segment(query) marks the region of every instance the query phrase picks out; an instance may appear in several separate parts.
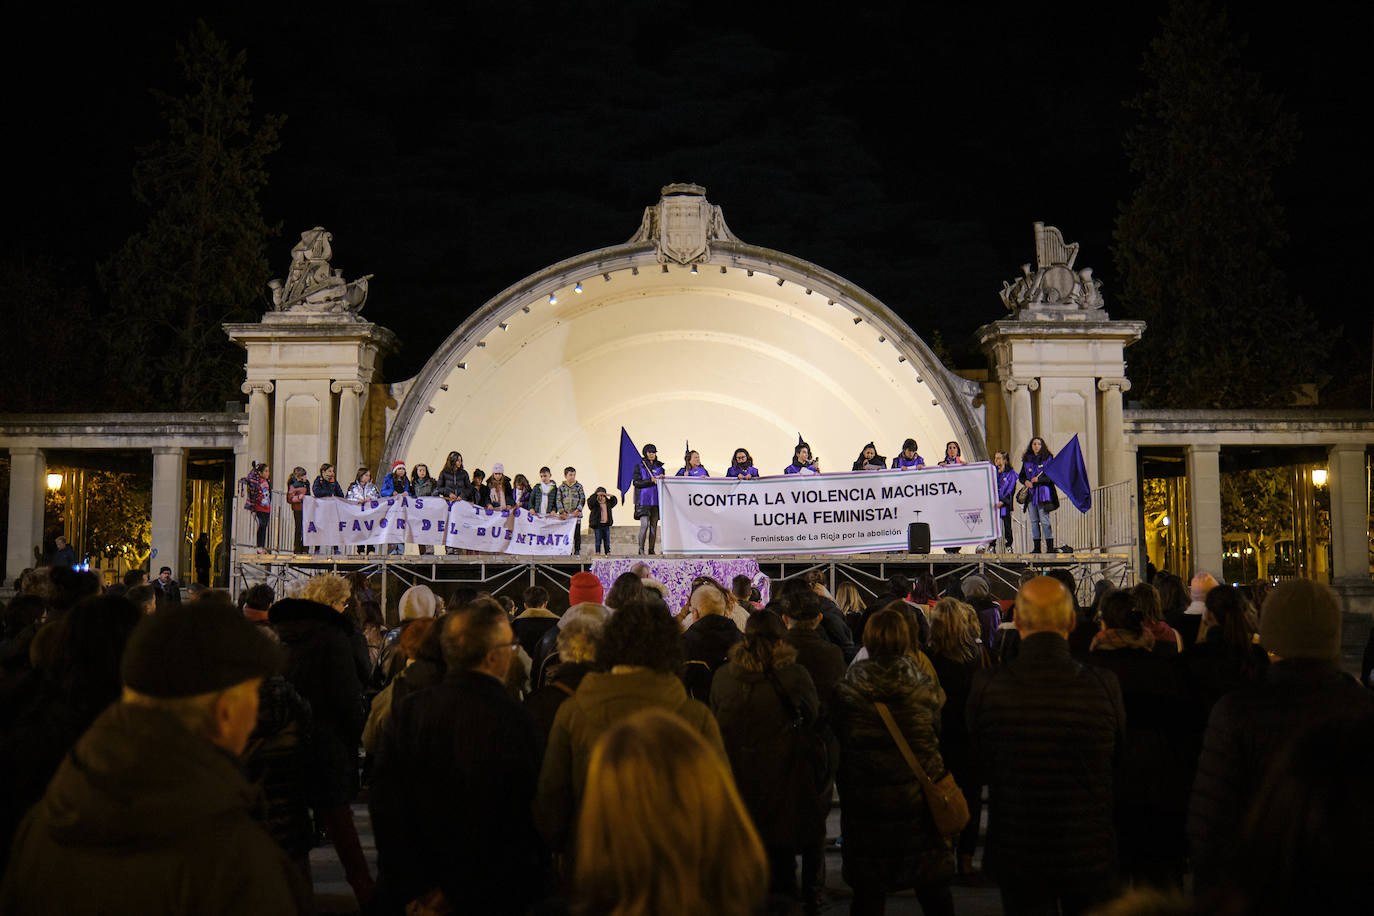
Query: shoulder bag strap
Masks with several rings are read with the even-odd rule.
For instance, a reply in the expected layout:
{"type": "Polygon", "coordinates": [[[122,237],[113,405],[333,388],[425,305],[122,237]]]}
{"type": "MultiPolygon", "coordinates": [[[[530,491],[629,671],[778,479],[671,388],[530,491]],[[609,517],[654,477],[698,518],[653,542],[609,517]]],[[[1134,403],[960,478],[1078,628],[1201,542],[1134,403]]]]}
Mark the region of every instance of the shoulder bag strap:
{"type": "Polygon", "coordinates": [[[788,715],[793,728],[803,724],[803,717],[790,697],[784,690],[778,680],[775,672],[770,668],[766,668],[763,673],[778,696],[788,715]]]}
{"type": "Polygon", "coordinates": [[[885,726],[893,738],[911,770],[917,777],[924,787],[934,787],[932,782],[918,761],[913,751],[899,729],[887,705],[881,702],[875,702],[874,705],[885,726]]]}

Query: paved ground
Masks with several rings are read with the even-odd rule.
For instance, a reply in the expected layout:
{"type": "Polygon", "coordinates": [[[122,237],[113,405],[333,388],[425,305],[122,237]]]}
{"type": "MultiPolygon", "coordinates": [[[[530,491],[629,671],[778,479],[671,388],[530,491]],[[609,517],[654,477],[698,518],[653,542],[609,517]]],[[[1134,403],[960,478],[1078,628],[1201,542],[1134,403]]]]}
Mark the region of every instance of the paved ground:
{"type": "MultiPolygon", "coordinates": [[[[326,845],[312,850],[311,861],[317,910],[321,914],[357,913],[357,909],[351,890],[344,879],[342,870],[331,846],[326,845]]],[[[953,890],[956,911],[962,916],[995,916],[1002,912],[997,888],[977,881],[981,886],[956,885],[953,890]]],[[[826,902],[822,913],[840,916],[848,912],[849,890],[841,878],[841,863],[839,851],[832,848],[827,854],[826,902]]],[[[376,852],[369,818],[365,804],[353,805],[355,820],[363,847],[375,874],[376,852]]],[[[921,913],[921,909],[911,892],[889,897],[887,912],[891,916],[907,916],[921,913]]],[[[828,835],[834,837],[839,833],[839,811],[835,808],[829,820],[828,835]]]]}

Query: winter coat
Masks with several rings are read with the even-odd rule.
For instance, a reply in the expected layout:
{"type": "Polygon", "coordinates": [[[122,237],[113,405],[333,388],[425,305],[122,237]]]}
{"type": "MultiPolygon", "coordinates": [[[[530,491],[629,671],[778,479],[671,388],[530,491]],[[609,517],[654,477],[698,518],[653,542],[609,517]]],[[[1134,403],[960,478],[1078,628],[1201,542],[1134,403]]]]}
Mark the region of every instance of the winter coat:
{"type": "Polygon", "coordinates": [[[539,769],[539,745],[532,720],[497,679],[479,671],[451,671],[439,685],[396,701],[374,770],[370,808],[388,905],[402,905],[437,886],[451,904],[466,913],[522,913],[550,890],[547,853],[535,832],[531,811],[539,769]]]}
{"type": "Polygon", "coordinates": [[[348,489],[347,494],[347,499],[354,502],[361,502],[369,500],[375,500],[379,498],[379,493],[377,488],[370,480],[366,483],[353,482],[348,489]]]}
{"type": "Polygon", "coordinates": [[[454,499],[473,502],[475,493],[468,473],[465,468],[459,468],[454,472],[441,471],[438,477],[437,495],[450,497],[454,499]]]}
{"type": "Polygon", "coordinates": [[[576,482],[571,485],[565,483],[558,486],[557,490],[559,511],[572,514],[583,508],[586,502],[586,496],[585,489],[580,482],[576,482]]]}
{"type": "Polygon", "coordinates": [[[286,679],[310,705],[313,717],[312,764],[312,807],[336,807],[350,802],[357,790],[356,754],[367,713],[359,671],[352,619],[325,605],[302,599],[284,599],[271,606],[269,619],[287,651],[286,679]]]}
{"type": "Polygon", "coordinates": [[[1066,894],[1099,886],[1116,872],[1116,841],[1113,820],[1114,765],[1123,743],[1126,720],[1119,684],[1113,673],[1072,660],[1066,639],[1056,634],[1042,632],[1023,636],[1016,657],[1002,667],[983,670],[976,675],[966,709],[972,752],[988,781],[990,807],[985,861],[988,872],[1004,886],[1049,885],[1066,894]]]}
{"type": "Polygon", "coordinates": [[[410,491],[411,495],[417,498],[422,498],[435,495],[438,488],[438,485],[434,478],[427,476],[423,478],[412,478],[410,484],[410,491]]]}
{"type": "Polygon", "coordinates": [[[617,674],[596,672],[586,674],[576,692],[559,707],[550,733],[535,803],[536,822],[542,835],[555,851],[566,849],[575,830],[592,750],[598,738],[617,722],[644,708],[661,708],[678,715],[726,760],[720,729],[707,706],[689,697],[675,674],[639,669],[617,674]]]}
{"type": "Polygon", "coordinates": [[[528,609],[516,617],[511,623],[514,634],[527,654],[533,658],[539,641],[548,630],[557,626],[560,618],[556,613],[542,609],[528,609]]]}
{"type": "Polygon", "coordinates": [[[835,689],[845,674],[847,661],[841,649],[827,640],[814,629],[808,630],[793,627],[788,630],[785,643],[797,652],[796,663],[808,671],[817,694],[820,721],[828,722],[831,714],[835,689]]]}
{"type": "Polygon", "coordinates": [[[1149,639],[1123,637],[1098,640],[1087,659],[1089,664],[1114,672],[1120,685],[1126,716],[1126,726],[1114,794],[1118,837],[1123,863],[1168,857],[1180,862],[1187,855],[1184,827],[1187,805],[1201,734],[1193,710],[1193,700],[1176,660],[1153,652],[1149,639]]]}
{"type": "Polygon", "coordinates": [[[286,493],[287,501],[293,512],[300,513],[302,509],[302,503],[304,496],[308,495],[311,485],[308,480],[293,478],[288,481],[286,493]]]}
{"type": "Polygon", "coordinates": [[[885,703],[924,771],[935,782],[943,778],[947,770],[939,751],[940,713],[933,682],[908,655],[894,658],[861,660],[851,668],[836,690],[834,725],[841,749],[837,784],[841,801],[843,878],[852,887],[892,890],[947,881],[954,871],[953,845],[936,828],[921,785],[873,704],[885,703]]]}
{"type": "Polygon", "coordinates": [[[294,859],[307,857],[314,841],[314,826],[309,809],[312,719],[311,708],[290,683],[279,675],[265,680],[260,688],[258,721],[243,756],[243,767],[246,778],[263,791],[266,799],[264,826],[282,849],[294,859]]]}
{"type": "Polygon", "coordinates": [[[947,766],[956,774],[956,778],[966,793],[976,791],[983,780],[973,762],[966,718],[967,702],[974,678],[981,669],[981,657],[975,654],[970,660],[959,660],[932,650],[928,656],[938,677],[938,681],[945,694],[945,702],[941,709],[940,752],[947,766]]]}
{"type": "Polygon", "coordinates": [[[530,491],[528,510],[538,514],[554,514],[558,512],[559,494],[559,487],[555,482],[546,493],[542,488],[542,483],[535,483],[530,491]]]}
{"type": "Polygon", "coordinates": [[[604,507],[600,507],[594,494],[588,501],[584,514],[589,519],[589,529],[608,528],[613,525],[613,509],[618,503],[617,497],[609,494],[604,507]]]}
{"type": "Polygon", "coordinates": [[[1199,733],[1205,725],[1212,708],[1223,696],[1243,686],[1261,681],[1270,664],[1267,652],[1258,645],[1239,647],[1227,642],[1220,627],[1211,627],[1205,640],[1187,648],[1179,658],[1190,690],[1198,700],[1197,711],[1199,733]]]}
{"type": "MultiPolygon", "coordinates": [[[[1031,480],[1037,476],[1041,476],[1041,483],[1030,487],[1032,492],[1030,501],[1040,504],[1050,511],[1057,510],[1059,502],[1057,489],[1047,475],[1043,475],[1045,466],[1051,458],[1047,457],[1039,461],[1023,458],[1023,464],[1018,479],[1022,482],[1029,484],[1031,480]]],[[[1023,506],[1023,512],[1027,507],[1023,506]]]]}
{"type": "Polygon", "coordinates": [[[316,498],[325,498],[330,497],[345,498],[345,492],[337,481],[328,481],[321,476],[317,476],[312,485],[312,496],[316,498]]]}
{"type": "MultiPolygon", "coordinates": [[[[1285,659],[1271,665],[1262,681],[1245,686],[1221,698],[1211,711],[1189,803],[1187,829],[1199,889],[1211,887],[1226,852],[1236,845],[1248,811],[1272,762],[1289,741],[1313,724],[1374,714],[1374,695],[1329,661],[1314,659],[1285,659]]],[[[1332,761],[1332,766],[1351,766],[1354,761],[1332,761]]]]}
{"type": "Polygon", "coordinates": [[[853,659],[860,647],[856,642],[842,612],[830,597],[820,596],[822,617],[819,629],[825,638],[841,648],[847,662],[853,659]]]}
{"type": "MultiPolygon", "coordinates": [[[[792,750],[793,719],[758,661],[741,643],[730,651],[730,662],[717,671],[710,688],[710,707],[717,720],[738,790],[767,849],[800,849],[798,839],[806,835],[823,839],[825,812],[816,804],[807,812],[798,812],[798,798],[789,797],[782,775],[792,750]]],[[[818,718],[818,697],[808,672],[794,661],[796,652],[784,644],[775,651],[771,667],[777,684],[809,727],[814,728],[818,718]]]]}
{"type": "Polygon", "coordinates": [[[687,664],[683,678],[688,694],[696,699],[706,702],[710,695],[710,683],[715,672],[725,665],[730,648],[745,637],[730,617],[717,614],[709,614],[696,621],[683,633],[682,642],[687,664]]]}
{"type": "Polygon", "coordinates": [[[400,494],[405,494],[409,493],[410,483],[409,479],[406,475],[402,474],[399,480],[392,474],[388,474],[382,481],[380,488],[379,495],[382,498],[391,497],[400,494]]]}
{"type": "Polygon", "coordinates": [[[233,756],[191,732],[164,711],[118,702],[103,712],[60,766],[46,792],[19,829],[9,869],[0,888],[0,913],[237,914],[288,913],[296,911],[295,880],[290,860],[252,816],[259,795],[241,774],[233,756]]]}

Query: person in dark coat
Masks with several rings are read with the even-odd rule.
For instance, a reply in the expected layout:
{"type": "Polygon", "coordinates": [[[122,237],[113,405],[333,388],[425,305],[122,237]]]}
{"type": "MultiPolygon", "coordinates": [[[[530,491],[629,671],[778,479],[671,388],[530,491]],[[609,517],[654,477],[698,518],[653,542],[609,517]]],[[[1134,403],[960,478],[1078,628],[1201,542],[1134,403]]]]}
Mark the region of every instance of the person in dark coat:
{"type": "Polygon", "coordinates": [[[1046,575],[1061,582],[1070,596],[1075,610],[1075,626],[1069,637],[1070,654],[1077,660],[1086,660],[1091,645],[1100,630],[1100,625],[1096,617],[1096,607],[1092,605],[1086,607],[1079,605],[1077,598],[1077,581],[1068,569],[1058,568],[1047,571],[1046,575]]]}
{"type": "Polygon", "coordinates": [[[795,857],[807,846],[824,839],[826,809],[820,805],[821,790],[825,787],[827,762],[823,740],[815,729],[818,712],[817,692],[806,669],[795,663],[796,651],[785,644],[786,628],[780,616],[770,611],[761,611],[750,616],[744,639],[729,648],[729,662],[717,671],[710,688],[710,707],[716,716],[738,789],[764,844],[770,863],[773,892],[797,897],[795,857]],[[793,730],[799,724],[816,735],[812,767],[792,768],[793,730]],[[791,776],[803,777],[800,784],[792,784],[791,776]]]}
{"type": "Polygon", "coordinates": [[[978,619],[980,637],[983,647],[990,649],[993,636],[1002,623],[1001,606],[992,598],[989,584],[983,575],[973,574],[964,578],[961,583],[963,598],[973,610],[978,619]]]}
{"type": "Polygon", "coordinates": [[[0,710],[0,844],[0,874],[4,869],[12,837],[22,817],[41,797],[63,759],[99,714],[121,697],[120,660],[126,642],[141,618],[141,610],[123,597],[105,595],[84,599],[52,626],[60,643],[53,664],[26,671],[7,689],[0,710]]]}
{"type": "Polygon", "coordinates": [[[836,690],[834,726],[842,749],[837,783],[841,804],[843,878],[854,891],[852,914],[882,914],[888,892],[912,887],[925,915],[954,913],[950,882],[954,869],[954,846],[936,827],[918,777],[912,771],[874,704],[884,702],[927,776],[935,782],[946,776],[946,766],[939,752],[940,702],[933,679],[919,669],[910,653],[910,628],[900,612],[885,609],[874,614],[864,630],[864,645],[870,657],[854,663],[836,690]]]}
{"type": "Polygon", "coordinates": [[[311,805],[334,845],[347,878],[361,906],[369,903],[375,887],[354,826],[350,805],[358,790],[357,754],[367,713],[355,657],[352,620],[343,612],[349,597],[348,584],[339,576],[323,575],[312,578],[306,593],[333,603],[304,599],[283,599],[272,606],[268,617],[287,652],[285,677],[309,704],[313,715],[311,767],[311,805]]]}
{"type": "Polygon", "coordinates": [[[981,820],[983,775],[974,763],[970,748],[966,716],[967,701],[974,677],[982,667],[979,617],[970,604],[951,598],[941,598],[932,610],[929,657],[947,698],[941,712],[940,753],[964,793],[970,809],[970,821],[960,835],[957,847],[957,873],[963,877],[974,874],[973,855],[976,849],[981,820]]]}
{"type": "Polygon", "coordinates": [[[548,610],[549,596],[547,590],[539,586],[530,586],[523,594],[525,609],[512,620],[512,627],[525,652],[532,657],[540,638],[558,623],[559,615],[548,610]]]}
{"type": "Polygon", "coordinates": [[[1188,647],[1181,656],[1181,664],[1197,703],[1195,709],[1199,734],[1204,727],[1212,708],[1221,697],[1240,687],[1262,680],[1270,663],[1265,649],[1253,641],[1259,626],[1254,610],[1236,587],[1219,585],[1209,591],[1204,599],[1204,639],[1188,647]]]}
{"type": "Polygon", "coordinates": [[[314,841],[314,828],[309,808],[311,769],[310,748],[312,720],[310,707],[286,679],[279,675],[264,680],[259,692],[259,711],[256,725],[243,755],[243,772],[250,783],[261,789],[266,800],[263,825],[290,859],[308,887],[311,880],[309,853],[314,841]]]}
{"type": "Polygon", "coordinates": [[[1123,878],[1136,886],[1181,889],[1187,851],[1184,827],[1189,793],[1200,736],[1193,710],[1194,702],[1175,658],[1154,652],[1155,638],[1146,625],[1146,612],[1131,591],[1116,590],[1105,595],[1100,605],[1102,627],[1088,654],[1088,664],[1114,672],[1119,682],[1126,713],[1126,729],[1115,790],[1115,815],[1123,878]]]}
{"type": "Polygon", "coordinates": [[[566,699],[574,694],[587,674],[597,669],[597,650],[606,617],[603,606],[583,603],[575,606],[577,610],[569,609],[567,622],[555,630],[557,663],[550,669],[547,682],[533,690],[523,703],[535,722],[542,742],[546,742],[559,708],[566,699]]]}
{"type": "Polygon", "coordinates": [[[279,666],[279,650],[228,603],[211,600],[165,608],[138,625],[122,658],[123,699],[104,710],[65,758],[41,800],[21,824],[0,892],[0,913],[237,914],[292,913],[308,902],[287,858],[254,818],[257,795],[236,765],[256,722],[259,684],[279,666]]]}
{"type": "MultiPolygon", "coordinates": [[[[912,601],[912,581],[902,574],[893,574],[887,581],[887,589],[863,610],[863,621],[856,636],[861,637],[868,620],[874,613],[887,607],[891,602],[899,600],[905,602],[913,608],[919,622],[921,645],[912,649],[922,649],[929,641],[930,627],[923,594],[920,601],[912,601]]],[[[938,596],[938,590],[928,598],[934,601],[938,596]]]]}
{"type": "Polygon", "coordinates": [[[853,660],[860,648],[855,642],[844,615],[828,592],[823,575],[816,569],[804,576],[786,580],[781,591],[784,598],[792,597],[804,590],[809,591],[817,597],[821,612],[821,620],[818,630],[819,634],[841,648],[847,663],[853,660]]]}
{"type": "Polygon", "coordinates": [[[725,665],[730,648],[745,638],[729,615],[729,599],[720,588],[709,582],[696,587],[689,600],[689,607],[696,620],[682,635],[683,651],[687,664],[683,678],[689,696],[703,702],[709,701],[711,680],[716,671],[725,665]]]}
{"type": "Polygon", "coordinates": [[[1080,913],[1111,896],[1117,872],[1113,803],[1114,765],[1124,739],[1126,720],[1119,684],[1113,673],[1079,663],[1069,656],[1068,637],[1076,624],[1073,599],[1056,579],[1036,576],[1021,587],[1016,600],[1014,620],[1021,639],[1017,657],[1003,666],[978,672],[968,698],[967,713],[972,752],[989,779],[989,814],[985,870],[998,881],[1006,913],[1040,912],[1059,905],[1066,912],[1080,913]]]}
{"type": "Polygon", "coordinates": [[[441,684],[397,701],[376,764],[370,808],[377,841],[383,906],[397,912],[418,900],[432,912],[457,911],[494,914],[523,913],[551,889],[548,854],[535,830],[531,811],[540,767],[539,741],[529,716],[502,685],[517,645],[502,605],[489,599],[479,599],[445,617],[439,628],[447,672],[441,684]]]}
{"type": "MultiPolygon", "coordinates": [[[[1374,695],[1341,670],[1342,614],[1338,597],[1325,585],[1307,580],[1293,580],[1279,585],[1266,600],[1259,641],[1274,659],[1262,681],[1239,688],[1221,698],[1211,710],[1188,809],[1188,832],[1194,868],[1194,885],[1200,893],[1211,889],[1228,851],[1241,839],[1246,814],[1257,794],[1269,767],[1302,730],[1325,723],[1348,720],[1374,712],[1374,695]]],[[[1355,766],[1352,760],[1330,761],[1330,766],[1355,766]]]]}

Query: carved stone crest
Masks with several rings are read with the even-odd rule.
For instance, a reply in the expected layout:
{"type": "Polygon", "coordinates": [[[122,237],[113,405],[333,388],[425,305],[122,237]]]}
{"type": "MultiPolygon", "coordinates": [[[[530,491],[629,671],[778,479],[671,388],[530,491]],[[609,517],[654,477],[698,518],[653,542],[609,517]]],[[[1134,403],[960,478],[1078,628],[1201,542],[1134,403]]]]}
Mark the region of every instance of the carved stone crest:
{"type": "Polygon", "coordinates": [[[332,234],[318,226],[301,233],[301,240],[292,250],[292,262],[285,282],[275,279],[269,281],[275,311],[313,311],[358,313],[367,299],[369,274],[351,282],[343,280],[341,271],[333,269],[330,263],[332,256],[332,234]]]}
{"type": "Polygon", "coordinates": [[[725,224],[720,207],[710,204],[705,197],[705,189],[695,184],[670,184],[662,189],[659,204],[646,209],[639,231],[630,239],[630,243],[653,242],[657,249],[657,260],[664,263],[671,261],[681,264],[701,263],[710,258],[709,243],[714,240],[738,241],[725,224]]]}
{"type": "Polygon", "coordinates": [[[1048,306],[1047,311],[1101,311],[1105,304],[1101,291],[1101,282],[1092,278],[1092,268],[1073,270],[1079,248],[1078,243],[1066,244],[1060,231],[1037,221],[1034,225],[1037,257],[1037,269],[1032,273],[1029,263],[1021,266],[1022,275],[1013,282],[1004,282],[1000,297],[1008,310],[1015,313],[1027,308],[1041,309],[1048,306]]]}

